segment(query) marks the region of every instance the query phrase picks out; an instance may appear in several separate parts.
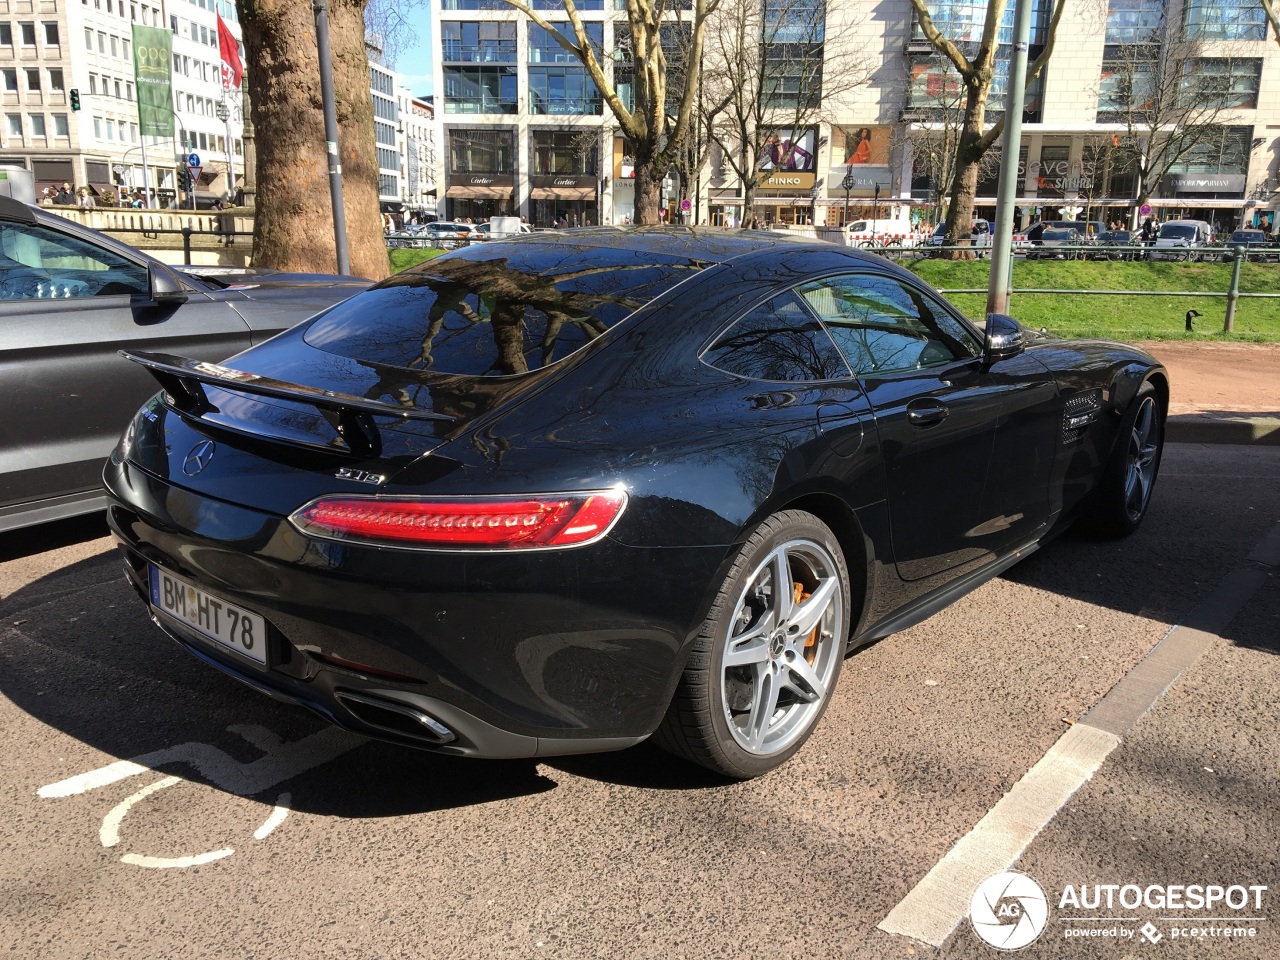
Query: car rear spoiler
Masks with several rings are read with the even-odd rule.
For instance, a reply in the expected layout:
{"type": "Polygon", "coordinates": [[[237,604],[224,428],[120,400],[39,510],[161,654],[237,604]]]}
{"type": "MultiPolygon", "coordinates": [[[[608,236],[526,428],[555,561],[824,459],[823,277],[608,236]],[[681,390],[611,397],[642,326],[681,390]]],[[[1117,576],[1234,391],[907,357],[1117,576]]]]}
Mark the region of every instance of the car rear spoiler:
{"type": "Polygon", "coordinates": [[[454,421],[451,416],[421,410],[415,407],[393,404],[274,379],[207,362],[198,361],[162,353],[149,353],[120,350],[120,356],[147,368],[166,392],[173,405],[182,412],[197,417],[217,409],[209,400],[203,385],[210,384],[222,389],[304,403],[314,407],[332,426],[354,454],[364,457],[378,457],[382,449],[382,441],[374,417],[382,416],[405,420],[454,421]]]}

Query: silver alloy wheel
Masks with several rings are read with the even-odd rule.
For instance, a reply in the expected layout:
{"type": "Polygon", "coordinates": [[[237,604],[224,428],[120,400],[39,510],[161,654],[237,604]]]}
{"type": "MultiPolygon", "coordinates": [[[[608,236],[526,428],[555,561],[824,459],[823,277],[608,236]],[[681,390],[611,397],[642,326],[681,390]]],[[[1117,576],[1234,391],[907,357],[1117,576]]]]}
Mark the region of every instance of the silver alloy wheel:
{"type": "Polygon", "coordinates": [[[736,602],[723,654],[721,694],[724,716],[732,737],[741,748],[755,756],[769,756],[784,750],[804,736],[821,713],[843,651],[845,599],[838,564],[825,547],[810,540],[790,540],[779,545],[753,570],[736,602]]]}
{"type": "Polygon", "coordinates": [[[1142,398],[1129,436],[1125,470],[1124,507],[1130,521],[1139,521],[1145,512],[1155,479],[1160,443],[1160,427],[1158,411],[1154,397],[1149,395],[1142,398]]]}

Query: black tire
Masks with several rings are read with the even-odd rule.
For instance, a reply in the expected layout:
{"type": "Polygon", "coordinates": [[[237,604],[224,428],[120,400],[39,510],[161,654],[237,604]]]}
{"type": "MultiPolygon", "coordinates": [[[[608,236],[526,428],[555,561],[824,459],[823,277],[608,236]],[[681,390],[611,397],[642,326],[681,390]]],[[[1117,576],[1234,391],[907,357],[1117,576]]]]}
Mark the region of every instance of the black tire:
{"type": "Polygon", "coordinates": [[[826,525],[809,513],[789,509],[766,519],[743,544],[698,634],[672,702],[653,740],[671,753],[732,778],[745,779],[764,774],[786,762],[807,740],[829,704],[845,655],[850,622],[850,591],[848,569],[837,539],[826,525]],[[782,593],[773,587],[785,561],[787,582],[782,593]],[[730,655],[738,662],[725,664],[730,655]]]}
{"type": "Polygon", "coordinates": [[[1084,518],[1084,526],[1090,532],[1103,538],[1118,539],[1136,532],[1146,514],[1158,473],[1164,441],[1164,414],[1156,390],[1150,382],[1144,382],[1125,412],[1113,451],[1105,467],[1102,482],[1094,494],[1090,510],[1084,518]]]}

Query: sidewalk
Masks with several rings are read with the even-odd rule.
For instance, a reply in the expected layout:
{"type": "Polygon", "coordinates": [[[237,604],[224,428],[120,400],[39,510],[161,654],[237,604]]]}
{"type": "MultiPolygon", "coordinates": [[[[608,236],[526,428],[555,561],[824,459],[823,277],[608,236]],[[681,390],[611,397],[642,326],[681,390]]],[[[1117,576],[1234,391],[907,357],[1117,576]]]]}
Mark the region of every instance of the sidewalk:
{"type": "Polygon", "coordinates": [[[1259,444],[1280,445],[1280,344],[1238,344],[1211,342],[1158,341],[1138,344],[1150,352],[1167,367],[1171,385],[1171,396],[1167,434],[1169,442],[1259,444]]]}

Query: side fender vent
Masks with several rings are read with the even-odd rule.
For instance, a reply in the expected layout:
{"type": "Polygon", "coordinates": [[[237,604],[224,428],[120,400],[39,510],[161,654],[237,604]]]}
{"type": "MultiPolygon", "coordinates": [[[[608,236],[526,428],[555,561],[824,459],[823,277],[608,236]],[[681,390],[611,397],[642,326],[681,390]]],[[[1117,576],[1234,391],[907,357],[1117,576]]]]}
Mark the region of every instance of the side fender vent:
{"type": "Polygon", "coordinates": [[[1062,438],[1064,444],[1071,444],[1079,441],[1084,435],[1088,427],[1099,419],[1102,403],[1102,392],[1099,388],[1079,393],[1068,399],[1064,407],[1063,430],[1062,438]]]}

